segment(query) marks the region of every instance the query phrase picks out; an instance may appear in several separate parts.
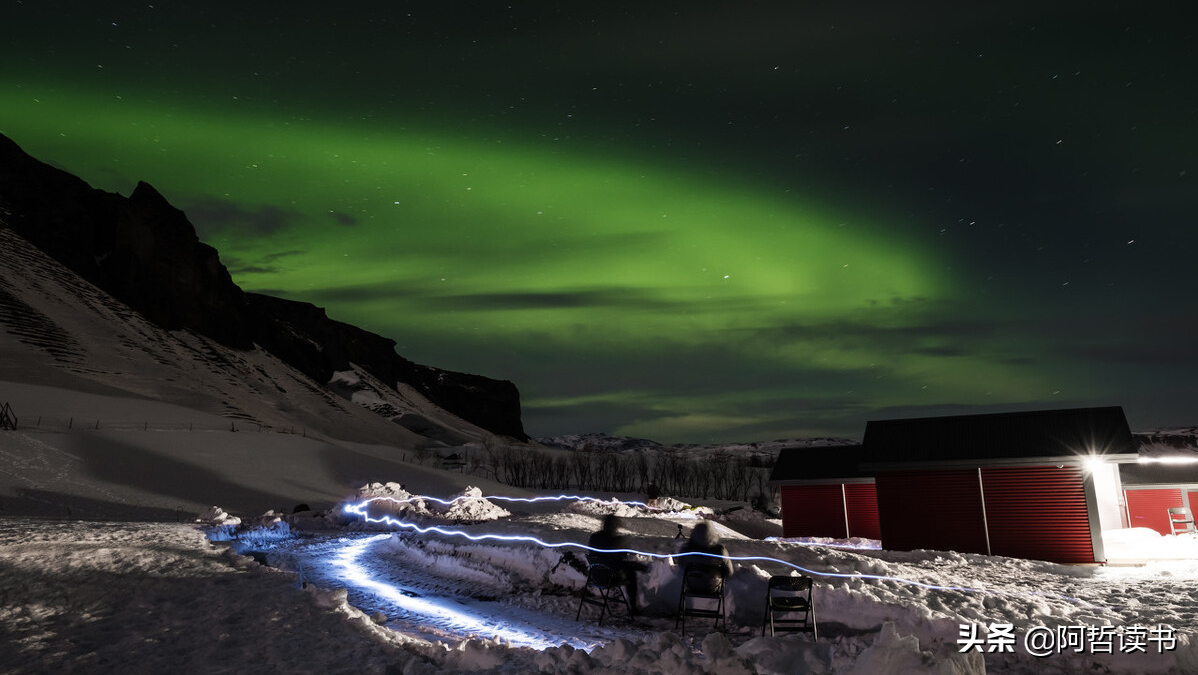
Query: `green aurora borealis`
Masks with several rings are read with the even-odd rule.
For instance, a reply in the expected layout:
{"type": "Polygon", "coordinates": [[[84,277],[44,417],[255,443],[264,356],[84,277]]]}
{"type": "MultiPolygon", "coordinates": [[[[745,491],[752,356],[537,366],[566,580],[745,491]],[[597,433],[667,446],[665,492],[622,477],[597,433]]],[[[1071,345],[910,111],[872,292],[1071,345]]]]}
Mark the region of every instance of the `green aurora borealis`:
{"type": "MultiPolygon", "coordinates": [[[[826,188],[845,167],[788,174],[748,134],[744,156],[735,156],[726,138],[707,149],[696,143],[651,140],[653,133],[603,134],[601,120],[572,133],[547,131],[538,112],[523,122],[382,102],[375,91],[356,99],[305,92],[291,79],[276,98],[228,96],[245,83],[219,81],[224,62],[203,67],[194,87],[127,69],[102,76],[50,61],[0,80],[0,129],[36,157],[78,174],[95,187],[128,194],[138,179],[148,181],[186,212],[243,288],[316,303],[336,318],[393,338],[400,353],[421,363],[513,380],[522,390],[526,427],[532,436],[597,431],[675,441],[754,440],[821,434],[859,436],[865,419],[906,414],[1103,404],[1126,405],[1134,427],[1173,421],[1194,399],[1159,405],[1169,391],[1194,393],[1192,377],[1156,386],[1164,372],[1194,373],[1194,362],[1107,355],[1112,347],[1181,353],[1174,345],[1128,345],[1138,323],[1170,304],[1133,301],[1144,290],[1127,288],[1142,260],[1124,252],[1135,237],[1154,243],[1148,226],[1084,229],[1089,254],[1117,282],[1063,299],[1071,278],[1089,281],[1090,269],[1071,259],[1061,281],[1047,281],[1048,264],[998,263],[1020,246],[1058,246],[1069,234],[1037,235],[1034,216],[1008,229],[945,217],[943,204],[865,171],[838,190],[826,188]],[[1114,307],[1124,314],[1116,321],[1097,320],[1114,307]]],[[[999,194],[1019,186],[993,184],[999,194]]]]}

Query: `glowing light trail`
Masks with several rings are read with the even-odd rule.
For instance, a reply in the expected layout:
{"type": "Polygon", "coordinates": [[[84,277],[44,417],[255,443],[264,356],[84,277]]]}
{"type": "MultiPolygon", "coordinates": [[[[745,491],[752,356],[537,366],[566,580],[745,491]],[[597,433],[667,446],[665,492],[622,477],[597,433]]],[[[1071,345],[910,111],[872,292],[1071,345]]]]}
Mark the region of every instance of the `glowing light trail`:
{"type": "Polygon", "coordinates": [[[413,596],[386,582],[375,579],[358,560],[366,550],[381,539],[389,538],[390,534],[383,534],[354,542],[345,546],[332,563],[342,570],[341,575],[345,580],[390,602],[404,611],[434,618],[442,622],[451,629],[478,636],[497,638],[514,646],[530,647],[539,650],[564,644],[589,651],[596,646],[576,639],[564,638],[550,639],[532,629],[525,630],[511,624],[487,619],[461,609],[439,602],[435,599],[413,596]]]}
{"type": "MultiPolygon", "coordinates": [[[[343,507],[344,512],[360,516],[370,523],[378,523],[410,530],[423,534],[433,533],[464,538],[473,541],[493,541],[530,543],[549,548],[561,548],[572,547],[598,553],[624,553],[665,560],[688,557],[703,557],[740,562],[765,562],[779,564],[813,577],[888,581],[936,591],[948,591],[1016,597],[1041,597],[1061,599],[1080,606],[1098,609],[1102,608],[1077,598],[1058,594],[1030,592],[1009,592],[970,587],[937,585],[900,577],[860,573],[842,573],[813,570],[785,560],[762,556],[722,556],[700,552],[672,553],[666,554],[628,549],[600,549],[576,542],[550,542],[528,535],[473,534],[439,526],[423,526],[384,515],[380,517],[371,517],[366,510],[368,505],[379,500],[402,501],[384,497],[364,500],[355,504],[348,504],[343,507]]],[[[496,497],[467,497],[471,499],[496,499],[496,497]]],[[[566,495],[547,499],[567,499],[566,495]]],[[[415,501],[424,497],[411,497],[409,501],[415,501]]],[[[447,503],[435,498],[430,501],[447,503]]]]}

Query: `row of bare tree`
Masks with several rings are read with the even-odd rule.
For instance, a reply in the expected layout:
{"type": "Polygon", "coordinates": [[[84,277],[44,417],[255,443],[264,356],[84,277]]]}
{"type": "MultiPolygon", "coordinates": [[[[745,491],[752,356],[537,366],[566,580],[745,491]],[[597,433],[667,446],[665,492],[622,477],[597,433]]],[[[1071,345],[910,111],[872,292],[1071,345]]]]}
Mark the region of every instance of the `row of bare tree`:
{"type": "Polygon", "coordinates": [[[726,453],[717,453],[697,458],[675,449],[645,450],[627,453],[585,448],[571,451],[547,451],[490,439],[480,451],[466,453],[464,471],[493,478],[508,485],[531,488],[609,492],[646,492],[650,485],[656,485],[662,495],[690,498],[748,501],[767,495],[769,467],[758,461],[726,453]]]}

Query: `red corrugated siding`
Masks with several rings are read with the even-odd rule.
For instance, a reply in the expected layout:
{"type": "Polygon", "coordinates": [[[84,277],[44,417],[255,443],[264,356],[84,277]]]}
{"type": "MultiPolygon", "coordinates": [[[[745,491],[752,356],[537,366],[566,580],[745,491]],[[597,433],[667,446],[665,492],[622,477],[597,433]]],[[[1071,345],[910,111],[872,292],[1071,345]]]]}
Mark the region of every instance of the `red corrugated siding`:
{"type": "Polygon", "coordinates": [[[875,484],[848,484],[844,485],[850,536],[877,539],[881,539],[876,491],[875,484]]]}
{"type": "Polygon", "coordinates": [[[882,544],[883,548],[890,550],[928,549],[983,553],[987,550],[982,514],[982,502],[976,468],[943,470],[885,473],[875,477],[882,544]]]}
{"type": "Polygon", "coordinates": [[[1129,517],[1129,523],[1131,527],[1147,527],[1166,535],[1171,533],[1167,512],[1168,508],[1182,506],[1181,490],[1177,488],[1162,488],[1158,489],[1126,489],[1125,494],[1129,517]]]}
{"type": "Polygon", "coordinates": [[[1054,465],[1038,467],[982,468],[982,477],[991,554],[1066,563],[1095,563],[1093,544],[1081,467],[1067,465],[1060,468],[1054,465]]]}
{"type": "Polygon", "coordinates": [[[1194,511],[1198,508],[1198,490],[1185,489],[1183,486],[1182,490],[1183,492],[1184,502],[1183,506],[1189,510],[1191,519],[1193,518],[1194,511]]]}
{"type": "Polygon", "coordinates": [[[782,486],[781,491],[783,514],[783,537],[823,537],[846,538],[845,511],[841,483],[827,485],[782,486]]]}

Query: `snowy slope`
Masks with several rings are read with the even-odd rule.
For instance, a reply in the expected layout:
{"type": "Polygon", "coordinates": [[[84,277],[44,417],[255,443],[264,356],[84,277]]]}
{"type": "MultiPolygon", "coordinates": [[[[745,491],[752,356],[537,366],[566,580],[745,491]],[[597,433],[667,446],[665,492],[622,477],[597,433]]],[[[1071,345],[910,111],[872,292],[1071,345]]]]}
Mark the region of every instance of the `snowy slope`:
{"type": "Polygon", "coordinates": [[[289,511],[299,503],[325,509],[365,482],[403,479],[439,492],[456,486],[443,472],[413,463],[415,456],[410,448],[305,436],[301,429],[259,430],[256,425],[157,401],[84,393],[56,388],[0,381],[0,400],[12,401],[19,414],[20,430],[0,432],[0,514],[175,520],[178,514],[192,515],[214,504],[240,514],[256,514],[271,509],[289,511]]]}
{"type": "MultiPolygon", "coordinates": [[[[189,331],[164,331],[57,263],[0,223],[0,381],[34,383],[105,394],[117,393],[176,404],[225,418],[224,427],[231,422],[361,442],[380,442],[402,447],[457,444],[488,435],[484,431],[441,409],[410,388],[398,393],[358,372],[342,373],[332,388],[318,386],[305,375],[260,349],[247,352],[234,351],[189,331]],[[372,409],[364,406],[358,391],[370,390],[372,409]],[[406,421],[407,415],[424,421],[417,431],[406,421]]],[[[44,411],[0,390],[0,402],[8,402],[27,422],[44,411]]],[[[105,426],[99,411],[84,410],[77,416],[105,426]]]]}

